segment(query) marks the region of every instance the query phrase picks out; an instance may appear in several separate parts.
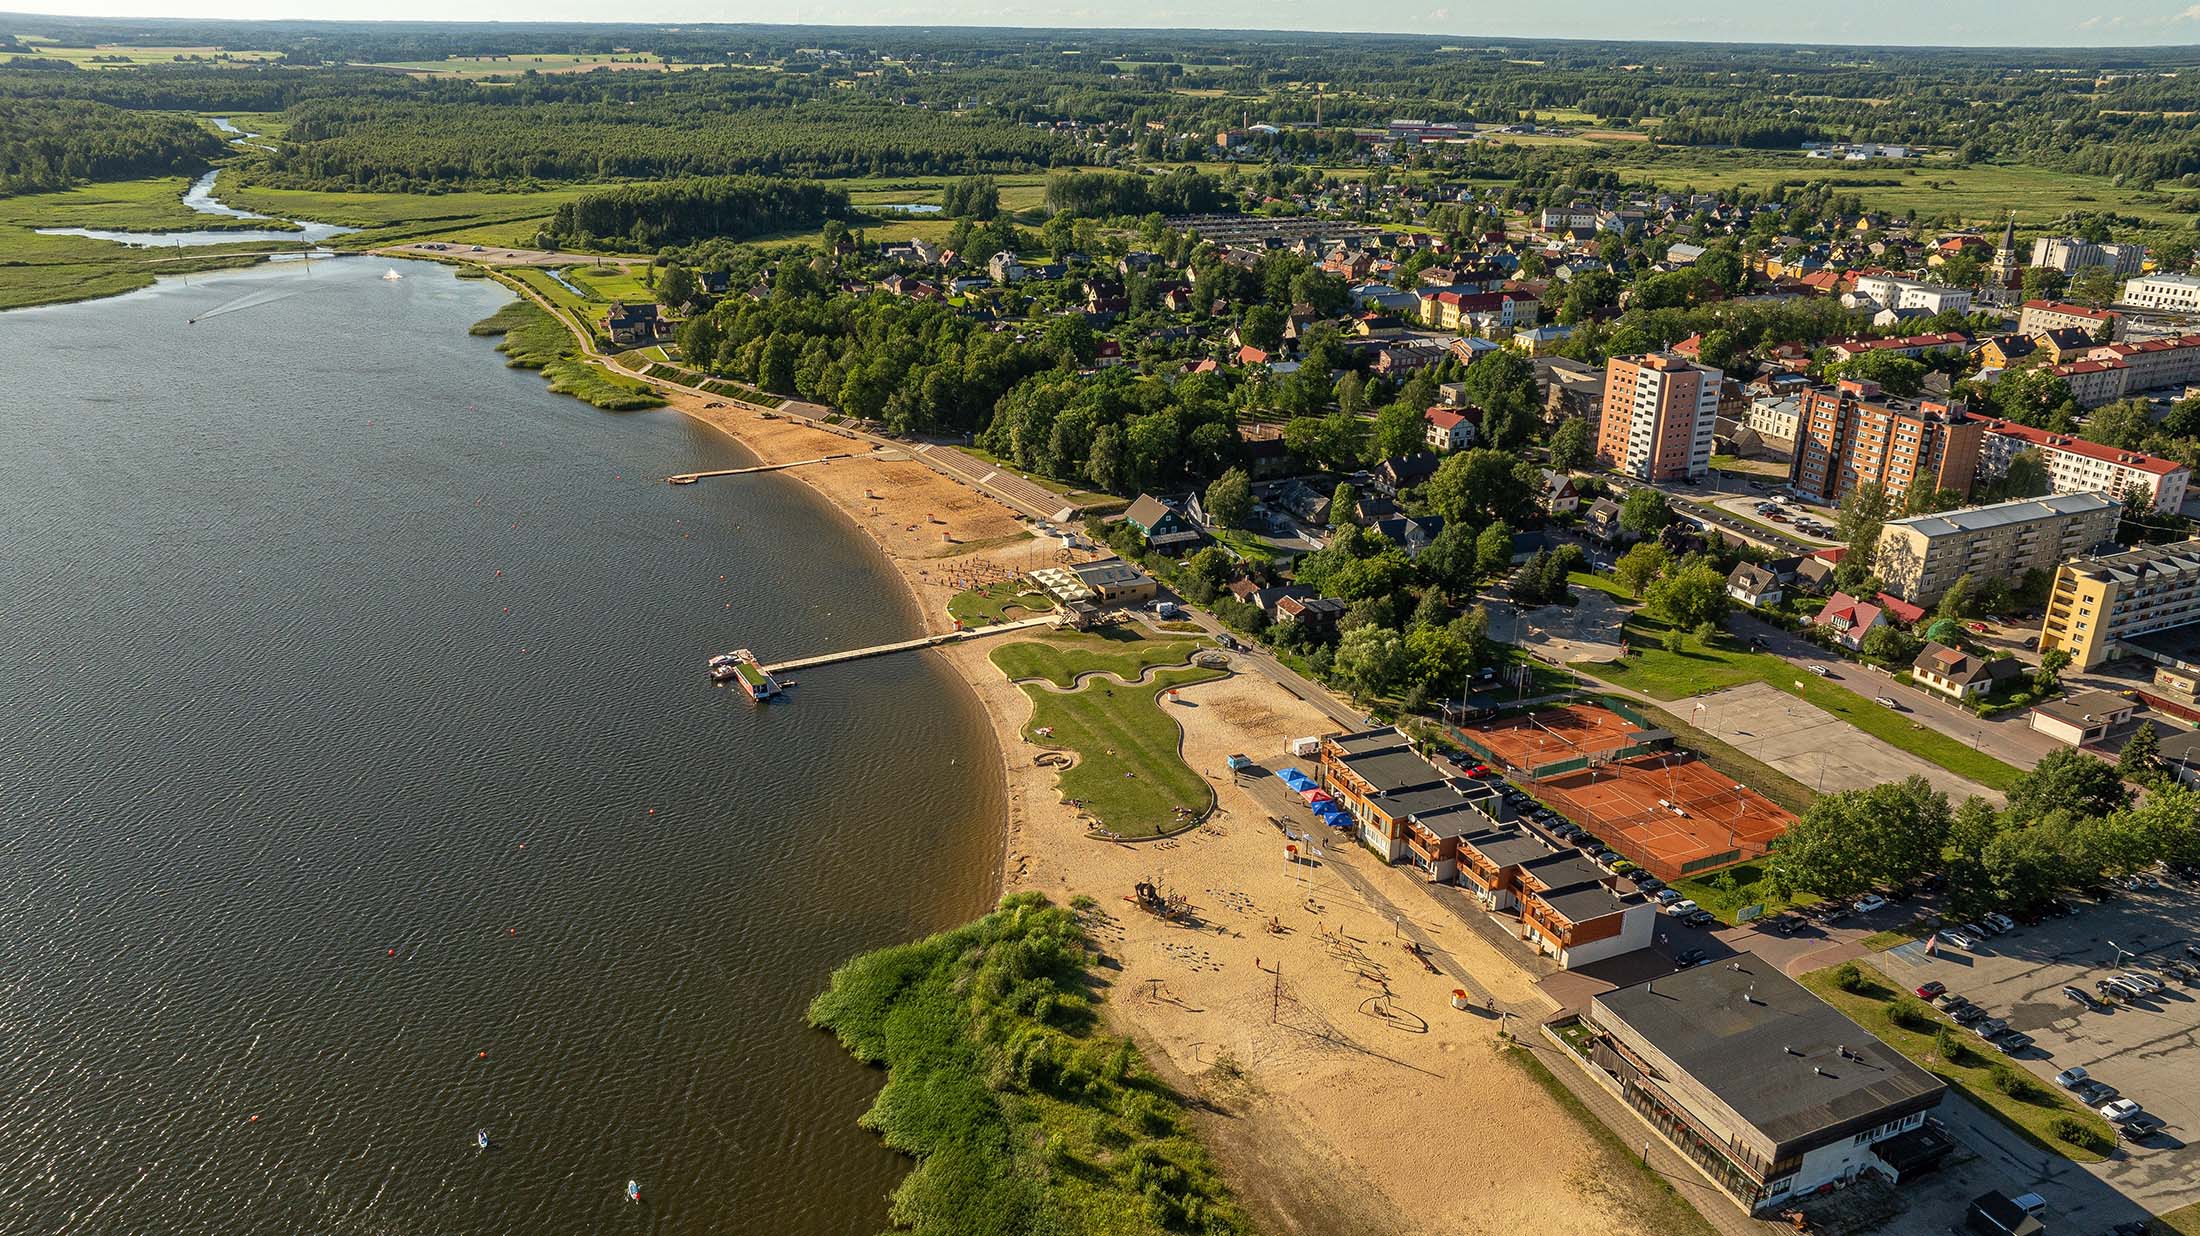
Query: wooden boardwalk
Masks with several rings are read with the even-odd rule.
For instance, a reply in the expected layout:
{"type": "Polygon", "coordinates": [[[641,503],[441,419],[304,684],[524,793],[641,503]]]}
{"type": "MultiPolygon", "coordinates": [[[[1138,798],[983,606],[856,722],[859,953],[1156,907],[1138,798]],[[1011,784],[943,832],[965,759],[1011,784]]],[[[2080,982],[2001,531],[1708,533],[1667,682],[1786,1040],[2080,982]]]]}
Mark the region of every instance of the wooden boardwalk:
{"type": "Polygon", "coordinates": [[[669,483],[679,485],[691,484],[705,478],[771,472],[814,464],[828,463],[835,460],[859,457],[857,452],[841,452],[811,459],[733,468],[698,471],[674,474],[666,478],[669,483]]]}
{"type": "Polygon", "coordinates": [[[891,643],[808,656],[762,666],[764,671],[776,677],[794,671],[1009,633],[1058,625],[1058,619],[1050,615],[973,628],[952,631],[891,643]]]}

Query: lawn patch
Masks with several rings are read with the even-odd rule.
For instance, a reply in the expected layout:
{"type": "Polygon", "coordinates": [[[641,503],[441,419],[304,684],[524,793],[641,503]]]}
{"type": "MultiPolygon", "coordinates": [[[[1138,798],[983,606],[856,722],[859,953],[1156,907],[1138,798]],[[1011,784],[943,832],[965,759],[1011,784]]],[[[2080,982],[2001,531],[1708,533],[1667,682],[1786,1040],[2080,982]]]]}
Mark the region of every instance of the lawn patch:
{"type": "Polygon", "coordinates": [[[1727,924],[1733,924],[1740,910],[1751,905],[1764,905],[1764,915],[1776,914],[1793,906],[1805,906],[1817,903],[1821,898],[1807,892],[1784,897],[1775,890],[1765,865],[1760,862],[1746,862],[1719,871],[1674,882],[1672,887],[1683,896],[1693,900],[1727,924]]]}
{"type": "Polygon", "coordinates": [[[1131,628],[1118,627],[1090,633],[1057,633],[1040,640],[1019,640],[994,649],[989,658],[1010,680],[1042,679],[1064,689],[1072,686],[1078,675],[1098,671],[1111,672],[1125,679],[1134,679],[1150,667],[1185,665],[1197,651],[1209,646],[1204,639],[1152,639],[1131,628]]]}
{"type": "Polygon", "coordinates": [[[509,367],[541,370],[553,392],[571,395],[604,410],[621,411],[663,406],[664,399],[646,385],[619,377],[576,354],[571,334],[559,321],[531,301],[520,299],[504,306],[468,329],[471,334],[486,336],[503,335],[497,349],[508,357],[509,367]]]}
{"type": "Polygon", "coordinates": [[[1981,785],[2006,791],[2021,773],[2016,768],[1852,692],[1811,675],[1775,655],[1741,649],[1729,635],[1721,634],[1708,644],[1684,633],[1678,653],[1665,648],[1666,627],[1638,613],[1627,621],[1632,653],[1620,662],[1574,662],[1572,668],[1662,700],[1682,699],[1750,682],[1763,682],[1807,702],[1886,742],[1981,785]]]}
{"type": "Polygon", "coordinates": [[[981,626],[1045,614],[1053,610],[1053,602],[1046,594],[1020,580],[1009,580],[963,591],[950,598],[947,608],[950,616],[966,626],[981,626]]]}
{"type": "Polygon", "coordinates": [[[1034,744],[1074,752],[1077,761],[1057,781],[1063,798],[1077,804],[1110,832],[1121,837],[1151,837],[1178,831],[1203,817],[1214,803],[1214,791],[1204,778],[1185,763],[1180,752],[1181,730],[1158,697],[1166,690],[1222,677],[1227,671],[1199,667],[1156,671],[1149,682],[1130,686],[1110,678],[1092,679],[1076,691],[1058,692],[1032,682],[1022,687],[1034,702],[1033,717],[1024,734],[1034,744]]]}
{"type": "Polygon", "coordinates": [[[1865,981],[1859,992],[1842,991],[1835,979],[1839,966],[1808,972],[1798,979],[1804,986],[1922,1068],[1938,1076],[2038,1146],[2082,1163],[2099,1162],[2105,1155],[2056,1135],[2058,1127],[2077,1130],[2100,1146],[2114,1144],[2108,1125],[2098,1114],[2069,1102],[2058,1092],[2044,1085],[2014,1086],[2024,1097],[2006,1093],[1996,1080],[2015,1068],[2003,1052],[1965,1032],[1935,1011],[1924,1010],[1919,1029],[1896,1025],[1888,1016],[1898,997],[1906,995],[1872,964],[1854,963],[1865,981]],[[1936,1047],[1941,1029],[1947,1029],[1964,1048],[1957,1063],[1945,1059],[1936,1047]]]}

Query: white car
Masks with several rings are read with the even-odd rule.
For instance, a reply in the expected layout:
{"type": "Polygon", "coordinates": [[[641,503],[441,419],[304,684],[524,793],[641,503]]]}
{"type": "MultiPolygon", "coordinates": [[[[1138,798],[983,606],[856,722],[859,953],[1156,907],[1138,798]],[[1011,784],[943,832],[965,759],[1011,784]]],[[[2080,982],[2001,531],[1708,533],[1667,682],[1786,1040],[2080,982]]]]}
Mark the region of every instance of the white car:
{"type": "Polygon", "coordinates": [[[1867,894],[1856,901],[1852,908],[1855,913],[1868,913],[1885,908],[1888,903],[1884,898],[1875,894],[1867,894]]]}
{"type": "Polygon", "coordinates": [[[1976,938],[1961,930],[1944,930],[1939,933],[1939,938],[1964,950],[1975,950],[1979,942],[1976,938]]]}
{"type": "Polygon", "coordinates": [[[2141,1105],[2133,1099],[2118,1099],[2099,1107],[2099,1114],[2112,1123],[2120,1124],[2128,1121],[2141,1112],[2141,1105]]]}
{"type": "Polygon", "coordinates": [[[2001,932],[2007,932],[2015,929],[2018,925],[2013,919],[2006,915],[1998,912],[1992,912],[1983,916],[1986,923],[1992,928],[2001,932]]]}
{"type": "Polygon", "coordinates": [[[2067,1089],[2075,1089],[2089,1078],[2089,1071],[2082,1066],[2074,1066],[2055,1075],[2053,1081],[2057,1086],[2067,1089]]]}
{"type": "Polygon", "coordinates": [[[1809,672],[1820,677],[1827,677],[1830,671],[1823,665],[1813,664],[1808,667],[1809,672]]]}
{"type": "Polygon", "coordinates": [[[1663,907],[1663,912],[1669,916],[1682,917],[1698,909],[1698,904],[1691,899],[1684,898],[1673,902],[1663,907]]]}
{"type": "Polygon", "coordinates": [[[2165,990],[2165,985],[2159,980],[2143,972],[2133,971],[2120,973],[2119,977],[2128,982],[2137,985],[2149,994],[2158,994],[2165,990]]]}

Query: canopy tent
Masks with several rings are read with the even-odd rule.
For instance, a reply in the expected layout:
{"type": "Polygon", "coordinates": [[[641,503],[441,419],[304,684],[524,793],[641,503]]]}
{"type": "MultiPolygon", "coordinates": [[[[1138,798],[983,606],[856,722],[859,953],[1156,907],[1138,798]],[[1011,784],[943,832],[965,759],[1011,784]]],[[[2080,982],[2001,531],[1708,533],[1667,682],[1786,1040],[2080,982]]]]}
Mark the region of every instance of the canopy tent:
{"type": "Polygon", "coordinates": [[[1333,797],[1324,790],[1316,788],[1301,791],[1300,796],[1311,806],[1334,801],[1333,797]]]}
{"type": "Polygon", "coordinates": [[[1283,782],[1294,791],[1302,793],[1315,787],[1314,781],[1298,769],[1291,767],[1286,767],[1274,772],[1275,777],[1283,782]]]}

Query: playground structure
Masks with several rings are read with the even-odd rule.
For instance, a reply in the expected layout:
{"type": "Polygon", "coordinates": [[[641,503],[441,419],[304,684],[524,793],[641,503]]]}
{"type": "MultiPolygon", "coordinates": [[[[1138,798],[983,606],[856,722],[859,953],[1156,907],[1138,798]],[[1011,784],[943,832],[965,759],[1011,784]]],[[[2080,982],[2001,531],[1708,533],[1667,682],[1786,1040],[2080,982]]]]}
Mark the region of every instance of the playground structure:
{"type": "Polygon", "coordinates": [[[1765,797],[1732,780],[1694,752],[1676,746],[1671,734],[1611,708],[1571,704],[1497,721],[1473,724],[1455,732],[1537,797],[1652,874],[1668,882],[1763,855],[1795,818],[1765,797]]]}
{"type": "Polygon", "coordinates": [[[1148,913],[1167,922],[1190,922],[1193,916],[1188,898],[1180,894],[1164,893],[1154,882],[1140,881],[1134,885],[1133,896],[1126,898],[1148,913]]]}

